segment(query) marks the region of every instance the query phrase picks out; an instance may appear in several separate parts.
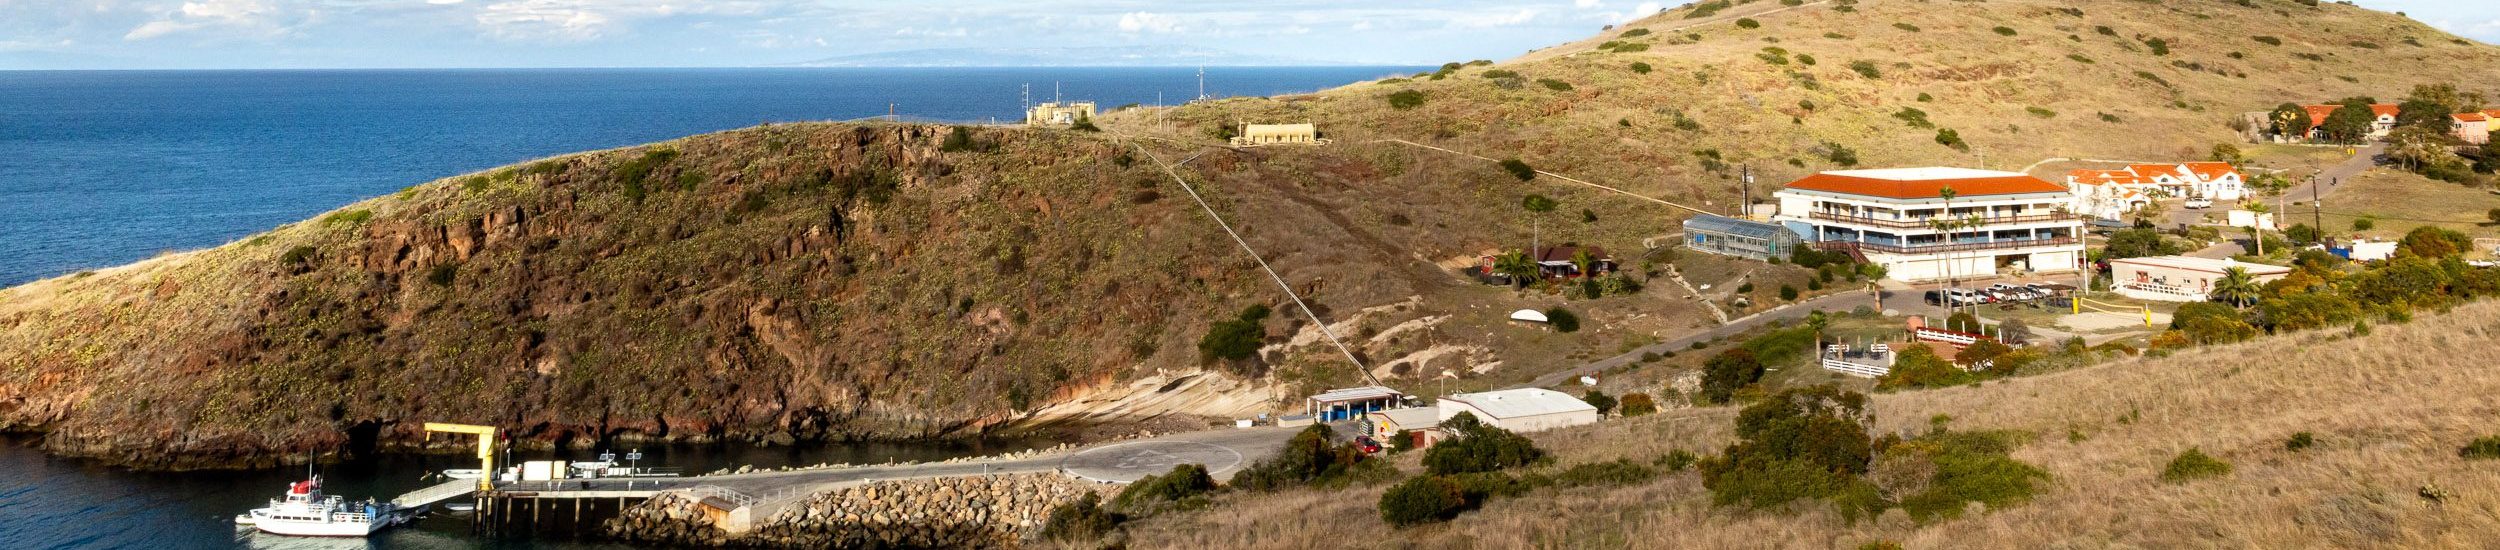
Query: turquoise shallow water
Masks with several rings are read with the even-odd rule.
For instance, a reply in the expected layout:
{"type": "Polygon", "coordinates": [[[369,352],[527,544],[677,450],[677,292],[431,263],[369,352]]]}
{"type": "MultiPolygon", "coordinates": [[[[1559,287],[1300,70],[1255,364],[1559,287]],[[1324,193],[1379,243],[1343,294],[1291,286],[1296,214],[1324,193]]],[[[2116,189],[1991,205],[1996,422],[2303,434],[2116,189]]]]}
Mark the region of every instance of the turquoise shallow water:
{"type": "MultiPolygon", "coordinates": [[[[423,181],[560,153],[637,144],[770,122],[856,119],[896,112],[918,118],[954,121],[1019,120],[1021,87],[1030,83],[1035,101],[1049,100],[1056,82],[1065,98],[1094,100],[1106,108],[1129,103],[1177,102],[1198,93],[1195,68],[612,69],[556,70],[0,72],[0,286],[140,260],[160,252],[208,247],[423,181]]],[[[1376,67],[1208,68],[1210,95],[1264,95],[1321,89],[1416,68],[1376,67]]]]}

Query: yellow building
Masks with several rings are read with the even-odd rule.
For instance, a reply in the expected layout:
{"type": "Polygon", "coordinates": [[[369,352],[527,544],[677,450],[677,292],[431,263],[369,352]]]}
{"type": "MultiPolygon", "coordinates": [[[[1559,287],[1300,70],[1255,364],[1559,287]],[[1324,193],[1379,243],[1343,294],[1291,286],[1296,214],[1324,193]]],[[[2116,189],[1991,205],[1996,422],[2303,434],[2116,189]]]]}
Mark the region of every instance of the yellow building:
{"type": "Polygon", "coordinates": [[[1028,111],[1026,121],[1027,125],[1072,125],[1080,121],[1088,121],[1096,115],[1095,103],[1089,102],[1045,102],[1034,106],[1028,111]]]}
{"type": "Polygon", "coordinates": [[[1232,145],[1245,147],[1254,146],[1287,144],[1302,145],[1324,145],[1331,141],[1317,136],[1315,124],[1302,123],[1300,124],[1245,124],[1240,134],[1231,140],[1232,145]]]}

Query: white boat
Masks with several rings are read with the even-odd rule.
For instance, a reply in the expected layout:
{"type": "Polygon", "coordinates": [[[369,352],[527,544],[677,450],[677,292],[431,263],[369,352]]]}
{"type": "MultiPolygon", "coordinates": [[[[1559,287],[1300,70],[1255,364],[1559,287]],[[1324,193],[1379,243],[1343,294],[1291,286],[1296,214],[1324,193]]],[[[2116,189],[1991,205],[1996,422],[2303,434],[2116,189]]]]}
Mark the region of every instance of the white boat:
{"type": "Polygon", "coordinates": [[[484,471],[479,469],[447,469],[441,471],[441,476],[452,479],[476,479],[483,476],[484,471]]]}
{"type": "Polygon", "coordinates": [[[238,524],[249,525],[263,532],[279,535],[333,537],[363,537],[406,520],[394,504],[369,499],[358,502],[349,502],[338,496],[326,496],[321,493],[319,477],[291,484],[283,500],[271,500],[270,506],[253,510],[236,518],[238,524]]]}

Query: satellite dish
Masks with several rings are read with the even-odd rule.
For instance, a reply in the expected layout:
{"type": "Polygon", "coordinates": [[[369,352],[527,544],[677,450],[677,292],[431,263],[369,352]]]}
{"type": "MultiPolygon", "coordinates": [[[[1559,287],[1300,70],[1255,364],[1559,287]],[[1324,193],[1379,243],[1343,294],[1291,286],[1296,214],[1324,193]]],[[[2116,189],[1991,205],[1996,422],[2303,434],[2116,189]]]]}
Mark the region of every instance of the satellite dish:
{"type": "Polygon", "coordinates": [[[1531,309],[1523,309],[1514,312],[1508,317],[1513,320],[1540,323],[1550,323],[1549,319],[1544,313],[1531,309]]]}

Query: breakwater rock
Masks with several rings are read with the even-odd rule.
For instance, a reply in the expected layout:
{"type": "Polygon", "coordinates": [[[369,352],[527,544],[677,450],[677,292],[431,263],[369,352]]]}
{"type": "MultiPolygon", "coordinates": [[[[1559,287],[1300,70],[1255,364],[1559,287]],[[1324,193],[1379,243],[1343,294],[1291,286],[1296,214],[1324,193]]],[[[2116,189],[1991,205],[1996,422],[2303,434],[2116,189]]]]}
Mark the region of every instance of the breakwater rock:
{"type": "Polygon", "coordinates": [[[753,529],[732,535],[716,522],[730,512],[719,499],[705,500],[672,492],[628,510],[606,525],[608,535],[631,542],[712,546],[886,548],[946,547],[951,548],[1011,548],[1037,533],[1053,508],[1105,487],[1054,473],[1036,473],[871,482],[810,495],[767,518],[760,518],[753,529]]]}

